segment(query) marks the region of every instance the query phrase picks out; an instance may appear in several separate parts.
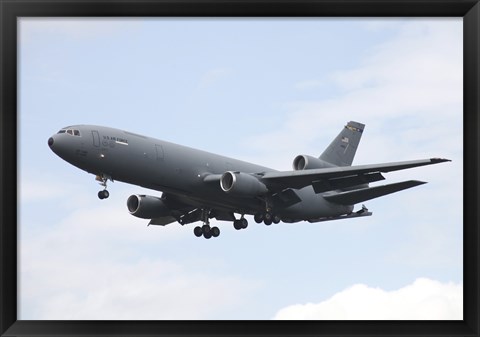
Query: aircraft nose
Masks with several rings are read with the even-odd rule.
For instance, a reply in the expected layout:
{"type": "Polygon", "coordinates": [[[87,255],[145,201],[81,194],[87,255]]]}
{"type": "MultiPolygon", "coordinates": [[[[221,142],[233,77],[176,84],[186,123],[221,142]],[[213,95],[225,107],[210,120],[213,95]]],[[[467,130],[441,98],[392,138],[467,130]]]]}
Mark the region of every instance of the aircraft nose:
{"type": "Polygon", "coordinates": [[[54,140],[51,136],[48,140],[48,143],[49,147],[52,147],[53,143],[54,145],[54,140]]]}

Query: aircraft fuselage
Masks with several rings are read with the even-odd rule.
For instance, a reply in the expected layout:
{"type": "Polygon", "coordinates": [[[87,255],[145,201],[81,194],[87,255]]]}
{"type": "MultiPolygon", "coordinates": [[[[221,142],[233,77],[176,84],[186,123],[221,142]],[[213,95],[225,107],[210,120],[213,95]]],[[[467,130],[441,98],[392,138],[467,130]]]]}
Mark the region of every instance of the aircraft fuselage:
{"type": "MultiPolygon", "coordinates": [[[[214,208],[242,214],[254,214],[265,210],[265,202],[260,198],[249,198],[231,195],[222,190],[218,182],[205,182],[204,177],[220,175],[228,171],[259,174],[276,170],[243,161],[172,143],[113,128],[90,125],[77,125],[64,128],[50,138],[48,143],[53,152],[71,164],[89,173],[110,178],[114,180],[172,194],[182,200],[182,198],[199,208],[214,208]]],[[[278,206],[275,212],[287,220],[294,221],[338,216],[351,213],[354,205],[340,205],[329,202],[323,198],[323,194],[316,194],[311,185],[295,191],[302,201],[281,210],[278,206]]]]}

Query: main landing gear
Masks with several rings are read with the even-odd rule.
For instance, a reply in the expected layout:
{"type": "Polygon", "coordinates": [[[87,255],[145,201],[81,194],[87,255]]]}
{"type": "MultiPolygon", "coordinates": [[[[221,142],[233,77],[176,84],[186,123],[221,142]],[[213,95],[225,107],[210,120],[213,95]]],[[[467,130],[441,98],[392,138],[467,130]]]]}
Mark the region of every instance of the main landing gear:
{"type": "Polygon", "coordinates": [[[194,228],[194,232],[195,236],[199,237],[203,236],[207,239],[209,239],[213,237],[218,237],[220,234],[220,229],[217,227],[212,227],[211,228],[209,224],[205,224],[202,226],[198,226],[194,228]]]}
{"type": "Polygon", "coordinates": [[[280,216],[274,214],[272,209],[269,205],[269,204],[268,200],[265,200],[266,205],[265,208],[265,212],[263,213],[257,213],[254,215],[254,219],[256,223],[260,223],[263,222],[268,226],[272,224],[273,223],[278,224],[281,220],[280,216]]]}
{"type": "Polygon", "coordinates": [[[274,214],[270,211],[268,211],[264,213],[258,213],[254,215],[254,219],[256,223],[260,223],[264,222],[266,226],[267,225],[271,225],[273,223],[278,224],[281,220],[281,218],[277,215],[274,214]]]}
{"type": "Polygon", "coordinates": [[[248,223],[247,219],[244,218],[244,215],[242,215],[240,219],[236,220],[233,221],[233,225],[236,230],[246,229],[248,227],[248,223]]]}
{"type": "Polygon", "coordinates": [[[220,229],[217,227],[211,227],[209,223],[209,220],[210,210],[203,209],[202,212],[203,226],[198,226],[194,228],[194,235],[198,237],[199,237],[203,236],[204,238],[209,239],[213,237],[218,237],[220,234],[220,229]]]}
{"type": "MultiPolygon", "coordinates": [[[[211,227],[209,222],[210,214],[210,209],[202,209],[201,219],[203,222],[203,226],[196,226],[193,231],[196,237],[203,237],[207,239],[214,237],[218,237],[220,234],[220,229],[217,227],[211,227]]],[[[280,216],[273,213],[271,208],[267,207],[267,210],[263,213],[258,213],[254,215],[255,222],[259,223],[263,222],[267,225],[271,225],[273,223],[278,224],[281,220],[280,216]]],[[[240,218],[233,221],[233,226],[236,230],[240,230],[248,228],[248,222],[243,213],[240,218]]]]}
{"type": "Polygon", "coordinates": [[[102,174],[103,175],[97,175],[96,177],[96,181],[99,182],[100,185],[104,187],[104,190],[98,192],[98,198],[102,200],[107,198],[109,197],[109,193],[107,189],[107,184],[108,180],[111,180],[113,183],[113,179],[110,177],[106,175],[102,174]]]}
{"type": "MultiPolygon", "coordinates": [[[[217,227],[211,227],[209,223],[209,218],[210,210],[202,210],[202,214],[203,226],[198,226],[194,228],[194,235],[198,237],[202,236],[207,239],[214,237],[218,237],[220,234],[220,229],[217,227]]],[[[244,218],[243,214],[240,219],[233,220],[233,225],[236,230],[246,229],[248,226],[248,221],[244,218]]]]}

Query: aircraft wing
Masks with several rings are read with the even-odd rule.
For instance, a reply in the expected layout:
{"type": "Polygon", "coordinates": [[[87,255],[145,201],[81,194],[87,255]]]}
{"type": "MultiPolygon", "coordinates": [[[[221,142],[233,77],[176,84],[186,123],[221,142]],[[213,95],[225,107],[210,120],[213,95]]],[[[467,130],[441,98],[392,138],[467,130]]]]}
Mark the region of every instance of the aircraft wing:
{"type": "Polygon", "coordinates": [[[267,186],[270,190],[275,191],[291,188],[298,189],[311,185],[313,186],[316,193],[326,192],[326,191],[348,187],[380,180],[384,179],[381,173],[396,171],[416,167],[440,163],[451,160],[438,158],[429,159],[368,165],[350,166],[293,171],[275,172],[266,172],[261,179],[267,186]]]}

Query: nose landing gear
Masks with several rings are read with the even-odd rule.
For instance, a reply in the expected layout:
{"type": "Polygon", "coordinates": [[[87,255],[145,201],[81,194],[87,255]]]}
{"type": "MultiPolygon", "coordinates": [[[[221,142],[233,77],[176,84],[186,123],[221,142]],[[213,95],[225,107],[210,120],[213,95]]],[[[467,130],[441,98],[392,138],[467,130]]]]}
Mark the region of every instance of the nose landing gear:
{"type": "Polygon", "coordinates": [[[113,183],[113,179],[110,177],[104,174],[100,175],[97,175],[95,179],[100,185],[104,187],[104,190],[98,192],[98,198],[102,200],[107,198],[109,197],[109,193],[107,189],[107,184],[108,180],[111,180],[113,183]]]}

